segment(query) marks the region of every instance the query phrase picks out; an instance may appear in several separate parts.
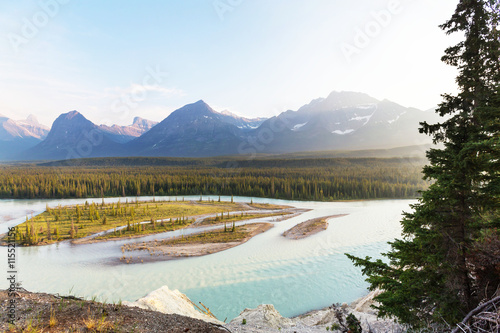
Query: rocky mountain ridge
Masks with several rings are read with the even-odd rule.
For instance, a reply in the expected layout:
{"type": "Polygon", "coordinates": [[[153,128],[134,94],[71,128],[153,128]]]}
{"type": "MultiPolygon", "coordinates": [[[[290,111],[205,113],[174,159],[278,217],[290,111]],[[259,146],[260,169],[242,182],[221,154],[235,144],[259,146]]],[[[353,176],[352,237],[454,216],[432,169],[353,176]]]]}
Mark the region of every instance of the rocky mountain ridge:
{"type": "Polygon", "coordinates": [[[18,154],[17,159],[25,160],[44,159],[61,159],[91,157],[144,156],[193,157],[206,157],[230,155],[236,155],[253,157],[257,154],[288,154],[286,153],[343,150],[382,149],[430,144],[430,139],[418,131],[420,121],[427,121],[433,123],[440,119],[434,112],[408,108],[387,100],[380,101],[365,94],[353,92],[332,92],[328,97],[314,100],[295,111],[289,110],[269,119],[260,118],[250,119],[237,116],[227,111],[217,112],[202,100],[184,106],[174,111],[162,121],[157,123],[136,117],[130,126],[114,126],[95,125],[77,111],[66,113],[58,117],[43,141],[39,138],[34,138],[30,148],[18,154]]]}

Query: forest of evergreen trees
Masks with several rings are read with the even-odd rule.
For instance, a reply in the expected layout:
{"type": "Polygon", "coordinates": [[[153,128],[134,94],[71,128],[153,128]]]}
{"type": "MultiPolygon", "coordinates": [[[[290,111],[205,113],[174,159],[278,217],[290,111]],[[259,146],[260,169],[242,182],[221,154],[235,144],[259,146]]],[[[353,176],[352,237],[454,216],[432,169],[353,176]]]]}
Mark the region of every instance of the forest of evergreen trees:
{"type": "Polygon", "coordinates": [[[82,165],[75,166],[70,163],[45,165],[4,166],[0,167],[0,198],[21,199],[44,198],[66,198],[103,197],[154,195],[197,195],[201,194],[234,195],[302,200],[326,200],[396,198],[414,198],[429,185],[422,178],[421,172],[424,161],[420,160],[388,159],[359,159],[333,158],[328,159],[233,161],[226,163],[197,163],[192,161],[182,166],[157,165],[149,166],[131,162],[123,163],[123,159],[109,160],[96,159],[94,166],[88,161],[82,165]]]}

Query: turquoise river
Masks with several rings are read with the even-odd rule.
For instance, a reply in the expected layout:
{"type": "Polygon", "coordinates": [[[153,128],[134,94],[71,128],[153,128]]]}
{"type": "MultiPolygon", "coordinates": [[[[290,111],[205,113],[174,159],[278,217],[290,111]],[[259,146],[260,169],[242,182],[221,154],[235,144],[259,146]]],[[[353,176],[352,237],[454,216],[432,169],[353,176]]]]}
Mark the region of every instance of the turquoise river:
{"type": "MultiPolygon", "coordinates": [[[[415,200],[393,200],[325,202],[290,201],[260,198],[253,198],[254,202],[282,204],[311,210],[300,215],[281,222],[272,222],[274,227],[241,245],[225,251],[205,256],[158,262],[131,264],[117,264],[115,259],[121,256],[120,246],[124,241],[114,241],[80,245],[74,245],[68,242],[48,246],[16,248],[17,279],[26,290],[75,295],[90,299],[94,297],[107,302],[133,301],[162,286],[180,290],[196,303],[201,301],[221,320],[235,318],[244,308],[253,308],[260,304],[273,304],[283,316],[292,316],[328,306],[334,303],[351,302],[367,293],[367,285],[359,268],[355,268],[343,253],[379,258],[389,247],[387,242],[401,236],[400,222],[403,211],[410,211],[415,200]],[[328,229],[310,237],[300,240],[292,240],[282,237],[282,233],[300,222],[316,217],[327,216],[337,214],[348,214],[342,217],[330,219],[328,229]]],[[[84,203],[86,199],[66,199],[62,200],[0,200],[0,233],[5,233],[10,227],[23,222],[28,214],[37,214],[45,210],[46,204],[52,206],[84,203]]],[[[7,247],[2,247],[1,267],[7,276],[7,247]]],[[[235,201],[250,202],[251,198],[234,196],[235,201]]],[[[0,284],[1,290],[9,287],[5,277],[0,284]]],[[[119,198],[106,198],[105,202],[116,202],[119,198]]],[[[159,197],[155,200],[166,200],[175,198],[159,197]]],[[[143,197],[138,200],[151,200],[151,197],[143,197]]],[[[198,200],[196,196],[187,199],[198,200]]],[[[221,197],[227,201],[231,198],[221,197]]]]}

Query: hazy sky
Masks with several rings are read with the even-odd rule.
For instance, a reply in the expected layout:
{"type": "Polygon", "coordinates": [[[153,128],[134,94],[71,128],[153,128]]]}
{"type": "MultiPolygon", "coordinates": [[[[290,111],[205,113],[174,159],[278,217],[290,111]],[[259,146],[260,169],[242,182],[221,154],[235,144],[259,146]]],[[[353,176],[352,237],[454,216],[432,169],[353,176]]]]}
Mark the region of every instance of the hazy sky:
{"type": "Polygon", "coordinates": [[[17,120],[34,113],[43,124],[50,125],[58,115],[76,109],[96,124],[107,123],[130,124],[135,115],[159,121],[181,106],[202,99],[219,111],[226,109],[246,117],[271,116],[289,109],[295,110],[316,97],[326,97],[332,90],[348,90],[364,92],[380,99],[387,98],[403,105],[427,109],[441,102],[440,94],[455,91],[455,70],[441,63],[440,59],[446,47],[454,44],[460,36],[447,36],[437,27],[450,17],[457,1],[447,0],[161,0],[138,1],[54,0],[25,1],[3,0],[0,4],[0,113],[17,120]]]}

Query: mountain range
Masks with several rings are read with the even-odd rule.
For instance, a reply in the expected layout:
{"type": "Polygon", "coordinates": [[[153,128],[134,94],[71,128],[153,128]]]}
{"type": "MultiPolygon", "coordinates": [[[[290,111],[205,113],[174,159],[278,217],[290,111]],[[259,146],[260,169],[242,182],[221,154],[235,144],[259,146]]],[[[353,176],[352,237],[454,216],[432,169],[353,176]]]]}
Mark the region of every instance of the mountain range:
{"type": "Polygon", "coordinates": [[[437,122],[439,117],[434,112],[408,108],[387,100],[381,101],[362,93],[352,92],[332,92],[328,97],[316,99],[295,111],[289,110],[271,118],[260,118],[250,119],[237,116],[227,111],[217,112],[202,100],[184,106],[174,111],[159,123],[136,117],[131,126],[107,126],[94,124],[76,110],[60,115],[54,122],[50,130],[37,122],[33,115],[20,122],[0,116],[0,160],[19,160],[62,159],[88,157],[142,156],[202,157],[228,155],[280,154],[307,151],[383,149],[396,147],[429,144],[431,139],[418,133],[419,121],[437,122]]]}
{"type": "Polygon", "coordinates": [[[113,139],[112,140],[120,143],[124,143],[132,140],[140,136],[149,130],[159,122],[144,119],[139,117],[135,117],[133,121],[132,125],[127,126],[111,125],[113,126],[100,125],[99,128],[109,136],[113,139]]]}
{"type": "Polygon", "coordinates": [[[34,115],[30,115],[26,120],[14,120],[1,115],[0,116],[0,159],[4,160],[13,159],[19,156],[19,153],[39,143],[45,139],[50,129],[45,126],[40,124],[34,115]]]}

